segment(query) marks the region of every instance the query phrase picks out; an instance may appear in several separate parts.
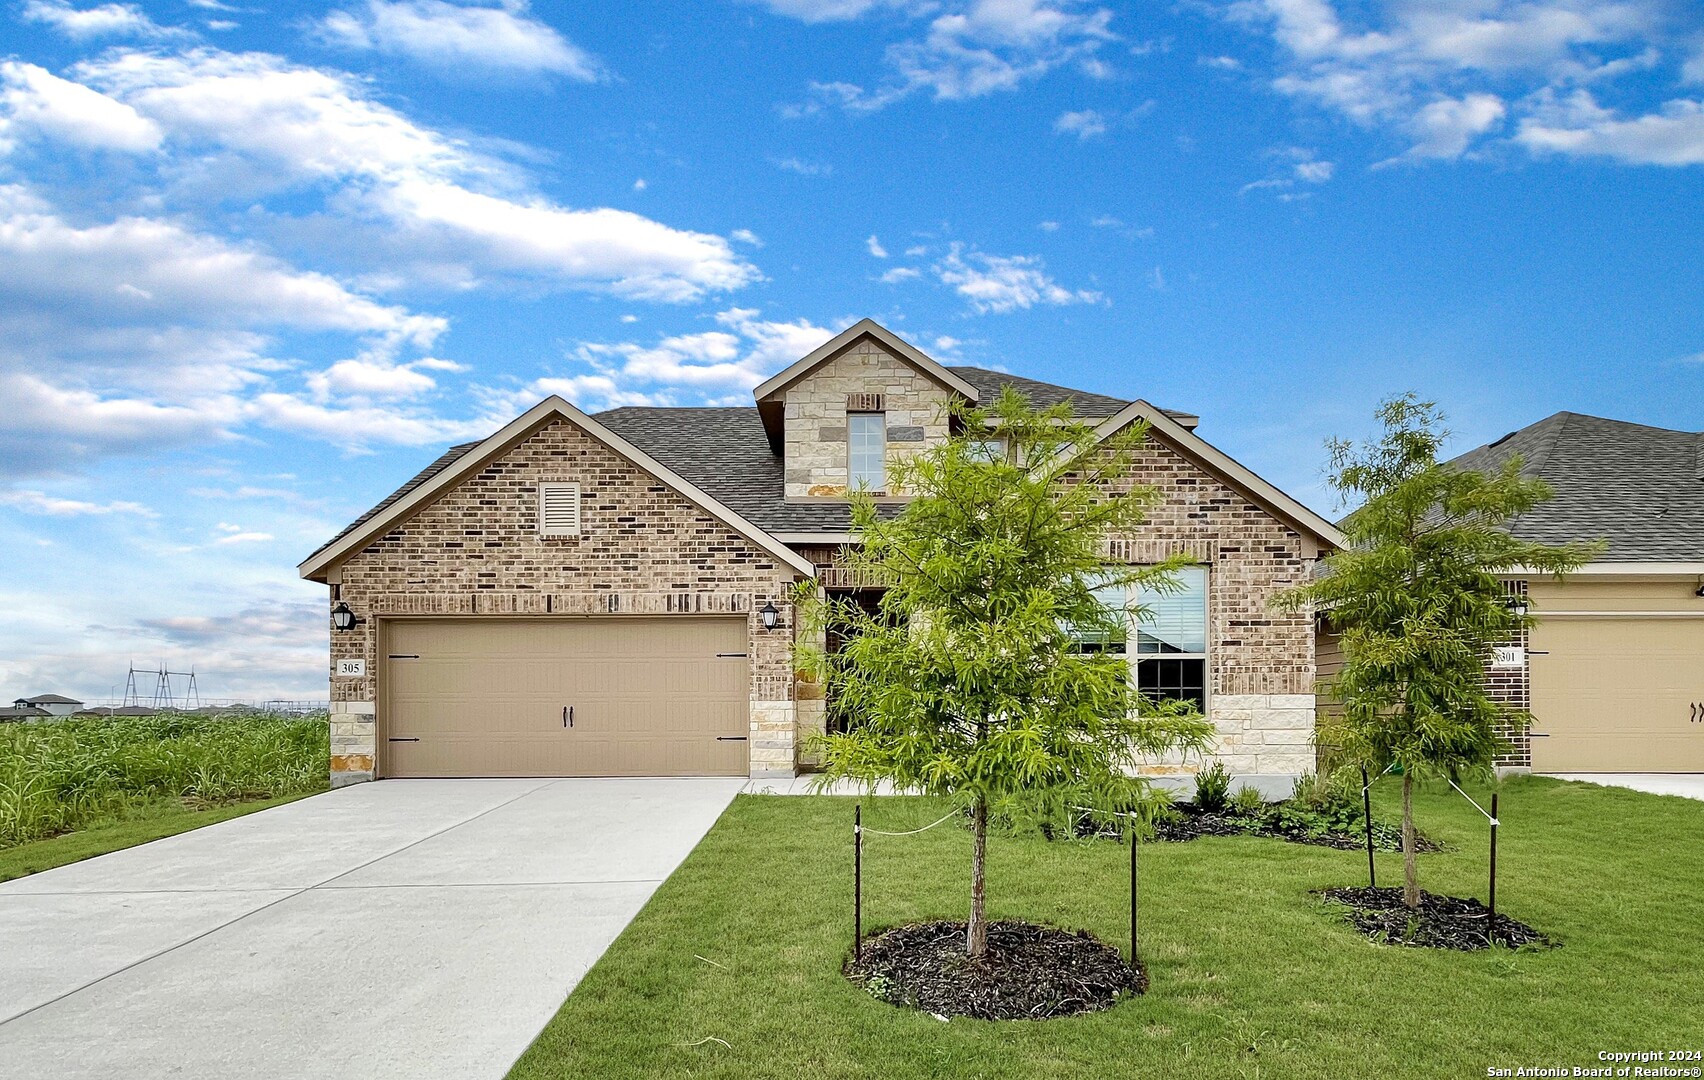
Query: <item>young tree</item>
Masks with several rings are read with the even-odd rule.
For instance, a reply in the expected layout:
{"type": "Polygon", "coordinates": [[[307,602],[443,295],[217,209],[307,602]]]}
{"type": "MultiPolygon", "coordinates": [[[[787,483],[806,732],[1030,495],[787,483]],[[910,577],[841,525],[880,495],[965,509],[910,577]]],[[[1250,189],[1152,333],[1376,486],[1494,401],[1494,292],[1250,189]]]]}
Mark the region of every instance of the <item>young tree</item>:
{"type": "Polygon", "coordinates": [[[1150,566],[1108,565],[1103,539],[1137,524],[1156,496],[1150,489],[1122,484],[1146,430],[1136,427],[1102,441],[1064,405],[1034,412],[1010,389],[989,409],[955,408],[953,426],[964,433],[889,466],[891,485],[911,498],[896,515],[886,515],[866,493],[852,496],[855,534],[847,560],[858,575],[886,586],[877,614],[846,605],[834,608],[804,591],[807,633],[800,648],[801,667],[824,680],[850,724],[820,739],[824,784],[843,777],[871,785],[881,780],[955,801],[969,811],[973,836],[968,954],[979,960],[986,952],[985,884],[986,840],[990,812],[1019,808],[1057,813],[1074,804],[1104,810],[1154,806],[1164,798],[1132,773],[1140,759],[1169,750],[1204,751],[1211,729],[1187,703],[1152,704],[1134,693],[1126,660],[1111,645],[1123,642],[1129,612],[1104,598],[1120,589],[1165,588],[1184,558],[1150,566]],[[814,643],[830,619],[838,620],[847,641],[833,656],[814,643]]]}
{"type": "Polygon", "coordinates": [[[1484,667],[1490,649],[1536,621],[1513,602],[1500,577],[1515,569],[1559,577],[1588,562],[1599,549],[1586,543],[1552,547],[1515,538],[1504,528],[1510,519],[1553,497],[1544,480],[1522,476],[1519,457],[1511,457],[1494,475],[1457,469],[1437,460],[1446,435],[1438,409],[1410,394],[1384,401],[1376,413],[1385,433],[1376,441],[1359,446],[1331,440],[1332,485],[1346,501],[1361,504],[1341,526],[1348,546],[1326,557],[1321,575],[1280,597],[1279,604],[1293,609],[1312,604],[1341,638],[1345,664],[1330,690],[1342,713],[1323,726],[1319,736],[1376,774],[1394,766],[1402,769],[1404,904],[1413,909],[1420,903],[1411,794],[1416,778],[1489,774],[1499,745],[1497,725],[1523,726],[1531,717],[1493,700],[1485,688],[1484,667]]]}

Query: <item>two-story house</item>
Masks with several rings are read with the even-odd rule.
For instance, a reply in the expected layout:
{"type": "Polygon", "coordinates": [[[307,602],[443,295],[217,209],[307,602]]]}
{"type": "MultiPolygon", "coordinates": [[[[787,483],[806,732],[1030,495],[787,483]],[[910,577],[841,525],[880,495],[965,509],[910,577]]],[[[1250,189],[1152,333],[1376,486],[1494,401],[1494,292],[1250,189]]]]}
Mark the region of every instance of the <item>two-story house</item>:
{"type": "MultiPolygon", "coordinates": [[[[1147,694],[1195,699],[1218,727],[1218,755],[1233,773],[1278,794],[1313,763],[1315,644],[1310,616],[1272,610],[1269,597],[1306,577],[1340,538],[1333,526],[1199,437],[1196,416],[973,367],[944,366],[873,321],[863,320],[755,389],[753,406],[692,408],[627,407],[589,416],[561,398],[548,398],[483,441],[453,447],[302,563],[302,576],[331,586],[332,781],[339,785],[378,777],[564,775],[793,775],[827,712],[821,689],[794,676],[792,588],[802,579],[868,601],[836,564],[851,536],[846,491],[859,485],[884,493],[891,463],[949,436],[944,406],[954,398],[987,402],[1010,384],[1040,405],[1067,399],[1106,436],[1140,420],[1152,426],[1133,481],[1157,487],[1164,498],[1137,531],[1107,538],[1108,560],[1146,563],[1182,550],[1197,559],[1175,594],[1132,598],[1131,676],[1147,694]]],[[[1155,771],[1187,773],[1200,763],[1168,762],[1155,771]]]]}

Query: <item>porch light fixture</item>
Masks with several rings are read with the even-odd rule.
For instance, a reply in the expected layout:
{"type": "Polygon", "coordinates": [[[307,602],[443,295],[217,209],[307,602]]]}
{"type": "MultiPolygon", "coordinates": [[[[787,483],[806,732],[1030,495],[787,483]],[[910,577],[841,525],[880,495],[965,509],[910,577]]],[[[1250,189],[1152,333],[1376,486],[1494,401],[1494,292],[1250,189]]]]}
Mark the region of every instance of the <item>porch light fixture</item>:
{"type": "Polygon", "coordinates": [[[779,613],[771,601],[766,601],[765,605],[759,612],[765,630],[772,630],[776,627],[779,613]]]}
{"type": "Polygon", "coordinates": [[[331,616],[334,628],[339,631],[348,631],[364,620],[358,618],[346,603],[340,601],[331,611],[331,616]]]}
{"type": "Polygon", "coordinates": [[[1518,617],[1524,617],[1529,613],[1530,609],[1528,601],[1523,597],[1514,597],[1505,602],[1509,610],[1518,617]]]}

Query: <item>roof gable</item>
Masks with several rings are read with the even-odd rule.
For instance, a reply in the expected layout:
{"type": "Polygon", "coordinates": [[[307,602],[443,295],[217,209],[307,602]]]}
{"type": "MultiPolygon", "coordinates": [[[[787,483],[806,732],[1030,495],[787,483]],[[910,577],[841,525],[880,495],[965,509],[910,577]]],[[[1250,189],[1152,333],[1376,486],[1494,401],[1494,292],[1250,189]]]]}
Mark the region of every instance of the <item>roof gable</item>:
{"type": "Polygon", "coordinates": [[[1143,421],[1162,436],[1171,447],[1240,490],[1252,501],[1271,514],[1333,547],[1345,547],[1345,541],[1337,527],[1247,468],[1151,404],[1137,400],[1096,427],[1097,437],[1104,440],[1133,422],[1143,421]]]}
{"type": "Polygon", "coordinates": [[[866,337],[873,339],[895,356],[916,368],[941,385],[958,393],[973,402],[979,399],[979,390],[975,385],[933,359],[873,320],[866,318],[858,322],[754,389],[754,398],[760,402],[773,397],[866,337]]]}
{"type": "Polygon", "coordinates": [[[430,467],[302,562],[297,569],[302,577],[324,582],[332,569],[367,546],[544,425],[556,419],[565,420],[645,470],[801,575],[814,576],[814,567],[807,560],[667,466],[560,397],[552,395],[485,440],[439,458],[453,458],[434,471],[430,467]]]}

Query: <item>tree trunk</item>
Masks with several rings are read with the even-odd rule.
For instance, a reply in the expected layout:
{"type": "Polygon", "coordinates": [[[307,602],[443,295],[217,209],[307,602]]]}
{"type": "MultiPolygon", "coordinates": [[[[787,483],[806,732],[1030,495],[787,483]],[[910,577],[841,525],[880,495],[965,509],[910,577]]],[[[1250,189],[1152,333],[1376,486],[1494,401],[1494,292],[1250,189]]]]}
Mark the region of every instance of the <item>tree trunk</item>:
{"type": "Polygon", "coordinates": [[[1420,902],[1416,841],[1412,805],[1412,774],[1405,768],[1402,783],[1402,843],[1404,862],[1404,881],[1403,902],[1409,909],[1418,909],[1420,902]]]}
{"type": "Polygon", "coordinates": [[[987,818],[987,805],[985,800],[979,798],[973,810],[973,840],[971,910],[967,934],[967,953],[972,960],[979,960],[985,956],[987,945],[987,930],[985,912],[985,890],[987,818]]]}

